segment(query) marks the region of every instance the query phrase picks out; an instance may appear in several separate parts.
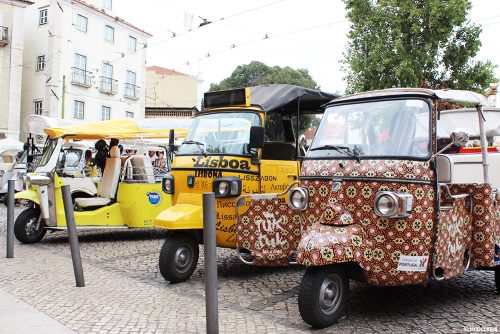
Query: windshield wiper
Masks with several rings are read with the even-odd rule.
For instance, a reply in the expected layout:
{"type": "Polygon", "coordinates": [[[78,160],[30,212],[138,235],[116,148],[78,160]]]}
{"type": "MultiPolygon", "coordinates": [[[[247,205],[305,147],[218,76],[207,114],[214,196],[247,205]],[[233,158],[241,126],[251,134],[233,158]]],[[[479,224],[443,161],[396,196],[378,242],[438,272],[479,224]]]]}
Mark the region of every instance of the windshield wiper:
{"type": "Polygon", "coordinates": [[[345,146],[333,145],[322,145],[324,146],[320,146],[309,149],[310,151],[321,150],[334,150],[340,153],[346,154],[350,157],[355,158],[357,162],[360,162],[359,154],[358,150],[351,151],[350,147],[345,146]]]}
{"type": "Polygon", "coordinates": [[[197,141],[189,140],[185,141],[181,144],[193,144],[197,145],[198,149],[199,149],[205,158],[207,155],[204,149],[205,144],[201,142],[197,141]]]}

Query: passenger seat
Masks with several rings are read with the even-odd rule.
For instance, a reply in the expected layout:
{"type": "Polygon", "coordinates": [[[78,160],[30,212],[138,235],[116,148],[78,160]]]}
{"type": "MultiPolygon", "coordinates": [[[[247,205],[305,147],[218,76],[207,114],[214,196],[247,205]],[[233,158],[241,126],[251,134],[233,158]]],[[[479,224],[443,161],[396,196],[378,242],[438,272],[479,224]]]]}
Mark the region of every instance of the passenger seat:
{"type": "Polygon", "coordinates": [[[82,208],[104,206],[109,204],[112,200],[116,198],[116,194],[119,181],[121,166],[120,152],[118,146],[113,146],[110,150],[110,157],[106,158],[106,163],[101,182],[99,197],[83,198],[76,198],[75,203],[82,208]]]}

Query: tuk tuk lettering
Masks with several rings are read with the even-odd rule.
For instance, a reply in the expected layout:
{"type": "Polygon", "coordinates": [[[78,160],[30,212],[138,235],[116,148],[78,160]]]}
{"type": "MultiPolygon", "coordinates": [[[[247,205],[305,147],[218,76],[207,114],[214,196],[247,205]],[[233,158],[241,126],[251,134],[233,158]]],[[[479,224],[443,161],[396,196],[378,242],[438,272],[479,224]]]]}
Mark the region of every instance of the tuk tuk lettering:
{"type": "Polygon", "coordinates": [[[218,221],[216,224],[216,230],[219,231],[227,233],[234,233],[235,231],[235,225],[234,223],[228,226],[224,225],[223,225],[221,221],[218,221]]]}
{"type": "Polygon", "coordinates": [[[461,239],[462,233],[459,228],[459,227],[463,225],[463,217],[457,218],[457,216],[452,216],[452,222],[454,222],[447,227],[449,237],[448,250],[449,254],[455,254],[460,253],[463,247],[462,246],[461,239]]]}
{"type": "Polygon", "coordinates": [[[201,170],[200,170],[196,170],[195,173],[195,177],[214,178],[222,177],[222,171],[201,170]]]}
{"type": "Polygon", "coordinates": [[[254,220],[259,232],[258,240],[256,246],[261,248],[266,246],[274,248],[282,246],[286,244],[286,240],[283,240],[280,235],[279,230],[284,231],[282,224],[284,224],[284,218],[282,215],[277,221],[275,218],[273,213],[265,212],[264,213],[265,220],[258,217],[254,220]]]}
{"type": "Polygon", "coordinates": [[[203,167],[208,168],[206,167],[217,168],[228,168],[233,169],[250,170],[250,166],[248,160],[226,159],[223,155],[218,157],[207,157],[209,158],[201,157],[197,157],[195,164],[194,162],[194,167],[203,167]]]}
{"type": "Polygon", "coordinates": [[[287,185],[285,184],[271,184],[271,191],[284,191],[286,189],[287,185]]]}

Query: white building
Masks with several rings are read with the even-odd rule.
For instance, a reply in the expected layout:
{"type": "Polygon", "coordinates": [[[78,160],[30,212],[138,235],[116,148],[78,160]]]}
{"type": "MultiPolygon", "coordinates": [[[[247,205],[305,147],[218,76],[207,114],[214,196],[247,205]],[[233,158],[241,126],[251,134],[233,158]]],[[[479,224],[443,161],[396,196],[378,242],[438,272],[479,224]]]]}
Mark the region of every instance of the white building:
{"type": "Polygon", "coordinates": [[[24,42],[24,23],[23,25],[25,7],[33,2],[21,0],[0,0],[0,139],[7,137],[18,140],[20,129],[21,89],[21,84],[23,64],[22,65],[24,42]]]}
{"type": "Polygon", "coordinates": [[[146,48],[147,39],[151,35],[112,14],[112,0],[85,1],[81,0],[36,0],[26,11],[25,22],[25,45],[21,115],[22,119],[31,114],[41,114],[46,116],[89,121],[96,121],[114,118],[134,117],[143,118],[145,106],[146,48]]]}

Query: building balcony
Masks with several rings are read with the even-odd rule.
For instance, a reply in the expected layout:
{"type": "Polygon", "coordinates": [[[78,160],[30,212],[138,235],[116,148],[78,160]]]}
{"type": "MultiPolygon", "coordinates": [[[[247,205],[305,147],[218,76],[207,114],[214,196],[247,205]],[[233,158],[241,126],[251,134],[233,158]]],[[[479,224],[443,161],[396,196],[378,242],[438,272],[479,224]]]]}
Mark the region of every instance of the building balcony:
{"type": "Polygon", "coordinates": [[[73,67],[72,70],[72,79],[71,83],[78,86],[87,87],[87,88],[92,86],[92,77],[93,79],[92,73],[85,70],[79,68],[73,67]]]}
{"type": "Polygon", "coordinates": [[[109,94],[113,95],[117,93],[118,81],[114,79],[107,77],[100,76],[99,87],[99,89],[102,93],[109,94]]]}
{"type": "Polygon", "coordinates": [[[6,27],[0,26],[0,46],[4,46],[8,44],[8,28],[6,27]]]}
{"type": "Polygon", "coordinates": [[[140,92],[139,87],[133,84],[127,83],[125,83],[124,87],[125,85],[124,97],[135,100],[139,100],[140,98],[140,92]]]}

